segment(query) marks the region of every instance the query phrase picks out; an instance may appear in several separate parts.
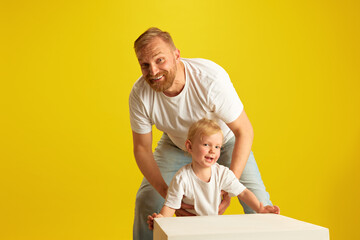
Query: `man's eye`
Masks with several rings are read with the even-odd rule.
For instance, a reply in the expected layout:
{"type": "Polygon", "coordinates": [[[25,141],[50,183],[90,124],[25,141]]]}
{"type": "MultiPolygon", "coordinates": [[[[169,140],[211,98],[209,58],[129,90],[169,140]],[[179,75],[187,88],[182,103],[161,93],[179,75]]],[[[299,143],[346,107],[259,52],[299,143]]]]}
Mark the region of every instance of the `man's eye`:
{"type": "Polygon", "coordinates": [[[164,62],[164,58],[159,58],[158,61],[158,63],[160,63],[164,62]]]}
{"type": "Polygon", "coordinates": [[[208,146],[208,144],[203,144],[204,146],[208,146]]]}

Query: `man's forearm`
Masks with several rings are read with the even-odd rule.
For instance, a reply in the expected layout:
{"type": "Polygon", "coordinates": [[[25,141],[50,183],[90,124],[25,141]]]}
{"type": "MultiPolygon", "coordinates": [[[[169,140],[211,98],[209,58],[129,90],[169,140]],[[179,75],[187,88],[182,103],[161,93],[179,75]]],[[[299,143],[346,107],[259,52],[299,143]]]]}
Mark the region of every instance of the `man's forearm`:
{"type": "Polygon", "coordinates": [[[134,150],[134,155],[138,166],[140,170],[144,176],[154,188],[158,191],[160,195],[164,198],[166,197],[168,187],[166,183],[163,178],[151,151],[147,151],[139,149],[135,149],[137,150],[134,150]]]}
{"type": "Polygon", "coordinates": [[[234,145],[234,147],[232,155],[232,159],[231,163],[230,168],[234,173],[237,178],[240,179],[242,173],[246,165],[248,158],[250,154],[253,138],[252,135],[250,135],[246,136],[236,137],[234,145]]]}
{"type": "Polygon", "coordinates": [[[243,110],[239,117],[231,123],[227,124],[234,134],[235,138],[235,141],[230,168],[235,174],[236,178],[240,178],[243,171],[247,162],[251,149],[254,135],[252,126],[244,110],[243,110]]]}

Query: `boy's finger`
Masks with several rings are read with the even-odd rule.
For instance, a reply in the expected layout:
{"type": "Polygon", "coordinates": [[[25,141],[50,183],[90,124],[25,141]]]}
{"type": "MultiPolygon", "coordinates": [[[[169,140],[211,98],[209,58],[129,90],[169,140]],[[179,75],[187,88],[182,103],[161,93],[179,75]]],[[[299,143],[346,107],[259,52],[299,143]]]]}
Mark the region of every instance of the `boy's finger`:
{"type": "Polygon", "coordinates": [[[274,206],[277,214],[280,214],[280,208],[278,206],[274,206]]]}

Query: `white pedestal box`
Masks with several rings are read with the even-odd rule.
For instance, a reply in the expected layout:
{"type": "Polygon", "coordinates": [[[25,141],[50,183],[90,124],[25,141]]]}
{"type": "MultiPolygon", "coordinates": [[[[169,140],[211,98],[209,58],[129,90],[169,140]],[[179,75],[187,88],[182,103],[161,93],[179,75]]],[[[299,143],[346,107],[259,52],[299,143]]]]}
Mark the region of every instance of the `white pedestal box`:
{"type": "Polygon", "coordinates": [[[154,240],[231,240],[239,239],[244,240],[329,240],[329,229],[287,217],[274,214],[243,214],[241,215],[204,216],[185,217],[156,218],[154,222],[154,240]]]}

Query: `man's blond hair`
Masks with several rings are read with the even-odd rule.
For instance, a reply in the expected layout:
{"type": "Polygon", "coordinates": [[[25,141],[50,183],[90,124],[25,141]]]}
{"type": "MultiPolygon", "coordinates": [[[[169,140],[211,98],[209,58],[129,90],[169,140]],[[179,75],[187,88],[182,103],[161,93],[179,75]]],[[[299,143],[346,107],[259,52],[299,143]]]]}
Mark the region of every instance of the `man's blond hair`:
{"type": "Polygon", "coordinates": [[[135,52],[137,53],[141,50],[147,45],[155,38],[158,37],[162,39],[165,42],[174,50],[176,49],[175,45],[169,33],[161,30],[160,29],[155,27],[151,27],[142,34],[135,40],[134,45],[135,52]]]}
{"type": "Polygon", "coordinates": [[[207,119],[208,118],[204,118],[192,124],[189,129],[187,139],[189,139],[191,142],[197,136],[201,136],[199,137],[206,136],[210,136],[220,132],[222,136],[223,135],[222,130],[218,123],[213,120],[207,119]]]}

